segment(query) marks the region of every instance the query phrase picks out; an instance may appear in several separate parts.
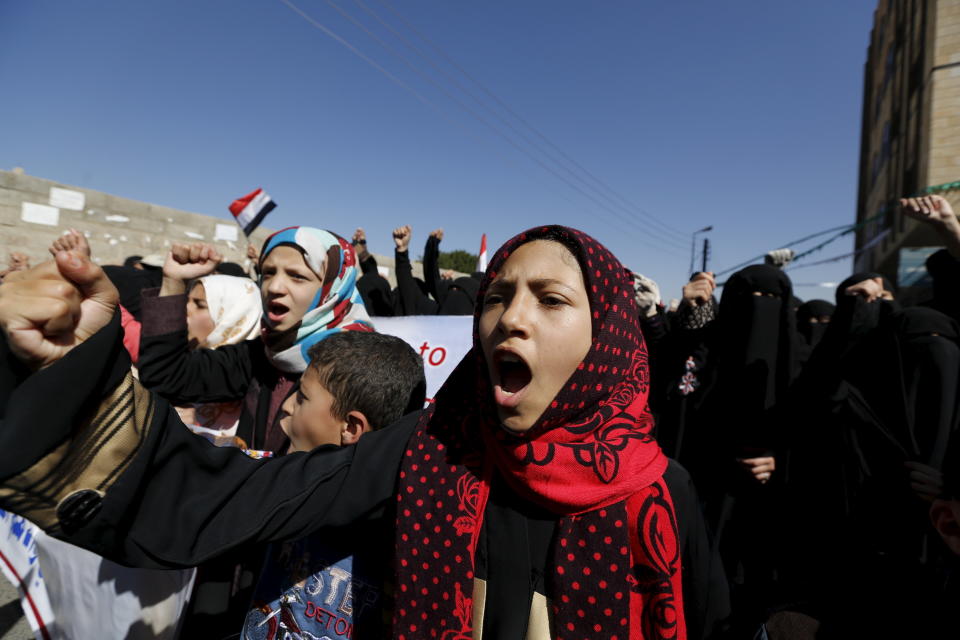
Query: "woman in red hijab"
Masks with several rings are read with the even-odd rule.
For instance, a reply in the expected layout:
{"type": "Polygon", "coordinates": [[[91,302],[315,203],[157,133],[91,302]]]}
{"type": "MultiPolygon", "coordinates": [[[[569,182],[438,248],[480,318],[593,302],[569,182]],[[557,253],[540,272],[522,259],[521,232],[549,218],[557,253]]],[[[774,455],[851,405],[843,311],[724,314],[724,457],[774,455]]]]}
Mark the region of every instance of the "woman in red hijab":
{"type": "Polygon", "coordinates": [[[398,591],[394,620],[396,637],[480,638],[524,637],[554,637],[685,638],[677,523],[670,494],[663,479],[668,460],[650,434],[653,424],[647,405],[649,378],[646,348],[639,328],[630,273],[604,247],[578,230],[545,226],[516,236],[495,254],[482,285],[474,325],[474,347],[443,386],[432,413],[425,413],[407,447],[399,481],[397,533],[398,591]]]}

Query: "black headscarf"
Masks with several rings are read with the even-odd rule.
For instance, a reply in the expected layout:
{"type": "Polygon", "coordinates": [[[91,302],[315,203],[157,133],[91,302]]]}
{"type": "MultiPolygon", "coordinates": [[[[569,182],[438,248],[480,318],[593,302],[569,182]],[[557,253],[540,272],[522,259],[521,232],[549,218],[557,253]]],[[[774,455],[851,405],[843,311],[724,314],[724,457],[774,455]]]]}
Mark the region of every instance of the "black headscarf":
{"type": "Polygon", "coordinates": [[[871,341],[861,350],[863,366],[852,374],[849,381],[870,406],[889,437],[896,442],[908,459],[916,460],[937,468],[942,465],[948,438],[960,424],[960,326],[948,316],[929,308],[911,307],[893,314],[871,341]]]}
{"type": "Polygon", "coordinates": [[[727,398],[728,404],[750,422],[757,419],[783,397],[796,374],[795,318],[792,308],[792,286],[788,276],[780,269],[766,265],[752,265],[736,273],[727,280],[721,298],[719,312],[719,325],[721,337],[719,347],[719,384],[735,396],[727,398]]]}
{"type": "Polygon", "coordinates": [[[388,281],[375,271],[364,273],[357,282],[357,286],[368,312],[371,316],[390,317],[394,316],[395,298],[388,281]]]}
{"type": "Polygon", "coordinates": [[[130,312],[137,320],[141,320],[141,292],[145,289],[161,287],[162,281],[162,269],[138,269],[131,267],[109,265],[104,267],[104,271],[118,290],[120,298],[120,304],[130,312]]]}
{"type": "Polygon", "coordinates": [[[480,283],[472,277],[464,276],[456,279],[448,285],[442,295],[437,315],[473,315],[480,283]]]}
{"type": "Polygon", "coordinates": [[[828,327],[828,323],[819,322],[819,319],[824,316],[833,316],[836,306],[824,300],[815,299],[802,304],[797,311],[797,325],[798,331],[807,347],[812,348],[818,344],[828,327]],[[818,318],[818,322],[810,322],[814,318],[818,318]]]}
{"type": "Polygon", "coordinates": [[[960,321],[960,280],[960,261],[955,258],[945,249],[941,249],[927,258],[925,265],[932,280],[933,296],[930,306],[960,321]]]}
{"type": "Polygon", "coordinates": [[[849,287],[864,281],[876,278],[881,278],[884,290],[885,290],[895,295],[896,291],[894,286],[888,278],[879,273],[873,272],[857,272],[850,276],[839,284],[836,290],[836,302],[839,307],[843,298],[848,297],[844,291],[849,287]]]}

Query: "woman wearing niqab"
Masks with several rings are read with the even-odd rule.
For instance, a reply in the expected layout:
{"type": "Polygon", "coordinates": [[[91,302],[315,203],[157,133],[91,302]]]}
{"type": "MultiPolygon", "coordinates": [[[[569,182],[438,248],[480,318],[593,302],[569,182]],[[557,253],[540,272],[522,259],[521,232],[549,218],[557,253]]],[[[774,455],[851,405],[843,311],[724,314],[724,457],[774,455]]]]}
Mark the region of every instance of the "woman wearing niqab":
{"type": "Polygon", "coordinates": [[[931,608],[943,586],[944,551],[927,519],[928,504],[912,491],[906,463],[919,463],[940,470],[949,439],[960,427],[960,325],[933,309],[914,307],[895,312],[860,300],[856,305],[870,304],[882,308],[859,312],[861,319],[881,315],[875,328],[849,347],[840,362],[840,378],[816,408],[805,413],[794,433],[789,478],[793,563],[786,569],[797,600],[807,603],[839,637],[926,637],[934,632],[924,625],[937,618],[931,608]]]}
{"type": "Polygon", "coordinates": [[[767,265],[751,265],[732,275],[727,281],[720,300],[718,318],[709,337],[709,352],[714,361],[698,423],[695,446],[684,444],[694,469],[694,478],[706,500],[708,520],[713,523],[727,575],[731,580],[734,612],[746,628],[760,620],[775,586],[780,479],[776,470],[761,477],[751,473],[743,461],[772,457],[778,465],[783,454],[781,441],[784,418],[781,414],[791,385],[798,371],[795,321],[791,281],[781,269],[767,265]]]}

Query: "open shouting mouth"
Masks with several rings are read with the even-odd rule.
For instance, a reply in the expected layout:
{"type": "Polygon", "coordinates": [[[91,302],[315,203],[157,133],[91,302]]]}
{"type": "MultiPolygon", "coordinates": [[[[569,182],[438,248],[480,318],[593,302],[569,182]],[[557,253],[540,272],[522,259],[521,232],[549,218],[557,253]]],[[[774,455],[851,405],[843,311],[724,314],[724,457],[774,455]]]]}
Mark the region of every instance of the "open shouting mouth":
{"type": "Polygon", "coordinates": [[[532,373],[530,367],[520,355],[513,351],[499,346],[494,352],[493,357],[494,364],[493,371],[493,378],[494,398],[497,405],[506,408],[515,408],[522,399],[532,380],[532,373]]]}
{"type": "Polygon", "coordinates": [[[288,315],[290,311],[289,307],[278,301],[269,301],[267,305],[267,318],[272,324],[276,324],[282,321],[288,315]]]}

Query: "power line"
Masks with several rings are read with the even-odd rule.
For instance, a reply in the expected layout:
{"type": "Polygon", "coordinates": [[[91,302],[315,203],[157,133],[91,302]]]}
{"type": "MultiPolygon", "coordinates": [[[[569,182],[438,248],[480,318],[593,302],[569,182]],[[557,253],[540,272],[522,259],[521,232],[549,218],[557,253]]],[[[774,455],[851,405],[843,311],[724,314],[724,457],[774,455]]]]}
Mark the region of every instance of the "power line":
{"type": "MultiPolygon", "coordinates": [[[[794,263],[820,250],[838,239],[886,216],[896,205],[898,201],[886,203],[875,215],[853,224],[834,227],[811,234],[793,242],[779,246],[786,248],[838,230],[837,234],[797,255],[793,259],[794,263]]],[[[948,192],[960,189],[960,180],[926,187],[922,192],[909,196],[910,198],[948,192]]],[[[791,269],[835,262],[849,257],[853,257],[873,247],[874,241],[852,252],[813,263],[791,267],[791,269]]],[[[716,274],[721,275],[750,264],[759,259],[763,259],[764,255],[760,255],[716,274]]]]}
{"type": "MultiPolygon", "coordinates": [[[[572,165],[609,193],[664,232],[673,235],[685,243],[690,234],[665,223],[626,198],[571,157],[533,125],[517,113],[495,94],[459,64],[439,46],[420,31],[396,9],[383,0],[377,1],[395,15],[405,26],[440,55],[444,60],[474,84],[493,101],[572,165]]],[[[408,43],[406,39],[382,20],[378,15],[363,4],[361,0],[353,0],[361,7],[442,73],[448,77],[482,106],[484,105],[450,76],[420,51],[420,49],[408,43]]],[[[496,112],[485,106],[492,114],[496,112]]]]}
{"type": "MultiPolygon", "coordinates": [[[[434,103],[408,84],[386,69],[344,38],[306,13],[289,0],[279,0],[311,25],[330,37],[386,76],[397,85],[413,94],[421,102],[428,106],[450,122],[460,125],[446,114],[434,103]]],[[[587,198],[605,210],[620,217],[618,213],[597,200],[550,167],[521,147],[497,129],[488,124],[499,135],[509,144],[522,153],[526,155],[544,169],[587,198]]],[[[652,243],[641,236],[633,234],[637,240],[651,248],[661,251],[680,255],[678,250],[667,251],[671,248],[652,243]]],[[[619,231],[623,231],[622,227],[610,225],[619,231]]],[[[630,221],[626,221],[632,225],[636,223],[630,221]]]]}
{"type": "MultiPolygon", "coordinates": [[[[629,218],[618,216],[628,224],[637,224],[636,213],[611,196],[604,189],[596,187],[597,178],[592,182],[563,162],[547,149],[522,131],[497,111],[489,106],[472,91],[446,70],[427,54],[360,0],[354,0],[355,4],[401,41],[405,45],[480,107],[490,114],[527,144],[552,162],[571,177],[614,206],[624,211],[629,218]]],[[[685,249],[689,234],[668,229],[664,230],[644,224],[644,231],[656,236],[659,241],[666,242],[679,249],[685,249]]],[[[395,54],[416,72],[439,88],[446,95],[464,109],[469,109],[436,83],[436,82],[413,67],[406,58],[395,54]]],[[[325,0],[352,22],[376,39],[386,48],[393,50],[335,5],[329,0],[325,0]]],[[[560,150],[560,154],[589,177],[594,177],[560,150]]],[[[646,213],[649,222],[655,225],[660,221],[646,213]]],[[[490,123],[484,122],[489,126],[494,127],[490,123]]],[[[516,117],[522,122],[522,118],[516,117]]]]}
{"type": "MultiPolygon", "coordinates": [[[[561,175],[552,167],[547,165],[507,135],[492,123],[460,100],[431,77],[418,68],[389,44],[347,12],[332,0],[324,1],[346,19],[360,29],[392,55],[405,64],[409,69],[434,86],[469,115],[490,129],[510,145],[536,162],[543,168],[602,208],[616,216],[625,224],[634,225],[636,221],[629,219],[610,207],[584,191],[561,175]]],[[[657,241],[668,243],[678,249],[686,250],[686,245],[665,236],[656,238],[657,241]]],[[[576,179],[583,180],[574,174],[570,174],[576,179]]],[[[589,183],[585,185],[590,188],[589,183]]]]}

